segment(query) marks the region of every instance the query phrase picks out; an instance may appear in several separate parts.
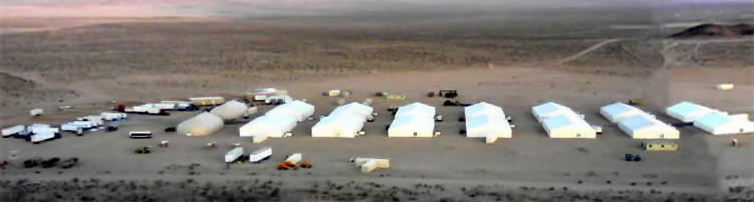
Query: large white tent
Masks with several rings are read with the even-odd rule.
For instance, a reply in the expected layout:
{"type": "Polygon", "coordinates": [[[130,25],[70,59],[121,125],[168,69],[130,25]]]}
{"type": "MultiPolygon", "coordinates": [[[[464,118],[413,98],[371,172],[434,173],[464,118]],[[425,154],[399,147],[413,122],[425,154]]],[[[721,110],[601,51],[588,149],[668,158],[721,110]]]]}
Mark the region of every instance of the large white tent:
{"type": "Polygon", "coordinates": [[[222,119],[216,115],[206,112],[200,114],[184,121],[177,125],[176,132],[179,134],[190,136],[204,136],[213,134],[219,131],[223,127],[224,123],[222,119]]]}
{"type": "Polygon", "coordinates": [[[662,122],[646,114],[636,114],[629,117],[624,118],[620,121],[618,125],[621,130],[628,135],[635,139],[679,139],[680,135],[679,131],[673,127],[662,122]]]}
{"type": "Polygon", "coordinates": [[[532,112],[535,118],[540,122],[541,122],[545,119],[556,116],[564,114],[575,114],[571,109],[562,105],[553,102],[549,102],[536,106],[532,107],[532,112]]]}
{"type": "Polygon", "coordinates": [[[667,108],[665,113],[670,116],[683,122],[693,122],[698,118],[702,116],[717,111],[707,107],[693,103],[685,101],[683,101],[667,108]]]}
{"type": "Polygon", "coordinates": [[[542,123],[545,130],[551,138],[596,138],[596,131],[584,120],[579,117],[574,113],[572,114],[563,114],[552,117],[545,119],[542,123]]]}
{"type": "Polygon", "coordinates": [[[297,125],[297,121],[295,117],[287,114],[268,114],[257,118],[241,127],[239,130],[241,137],[253,137],[257,136],[276,137],[283,137],[285,133],[289,132],[297,125]]]}
{"type": "Polygon", "coordinates": [[[296,100],[276,107],[266,113],[266,115],[277,114],[285,115],[289,115],[293,117],[298,121],[302,121],[306,118],[314,114],[315,108],[313,105],[306,103],[302,101],[296,100]]]}
{"type": "Polygon", "coordinates": [[[369,106],[354,102],[338,107],[331,112],[329,116],[322,118],[312,129],[312,137],[335,137],[354,138],[358,132],[362,129],[366,120],[372,116],[373,108],[369,106]]]}
{"type": "Polygon", "coordinates": [[[617,102],[612,104],[604,106],[600,108],[600,114],[610,121],[614,123],[621,121],[621,119],[633,116],[639,114],[644,114],[644,112],[636,107],[625,104],[620,102],[617,102]]]}
{"type": "Polygon", "coordinates": [[[431,118],[407,115],[407,116],[396,117],[391,124],[388,130],[388,137],[434,137],[434,120],[431,118]]]}
{"type": "Polygon", "coordinates": [[[397,111],[395,117],[388,130],[388,137],[434,137],[434,124],[435,108],[421,103],[416,102],[411,104],[400,107],[397,111]]]}
{"type": "Polygon", "coordinates": [[[245,114],[247,113],[248,107],[246,104],[239,102],[235,100],[231,100],[231,101],[226,102],[223,104],[214,108],[209,112],[213,114],[214,114],[226,121],[236,119],[241,117],[245,114]]]}
{"type": "Polygon", "coordinates": [[[496,106],[485,102],[481,102],[464,108],[464,112],[466,119],[466,137],[486,137],[493,136],[501,138],[511,138],[512,134],[512,131],[510,126],[501,107],[496,106]]]}
{"type": "Polygon", "coordinates": [[[749,120],[747,116],[743,115],[730,115],[718,112],[712,112],[714,113],[709,113],[698,118],[693,122],[694,126],[714,135],[726,135],[735,134],[750,133],[754,132],[754,123],[749,120]]]}
{"type": "Polygon", "coordinates": [[[364,121],[360,120],[361,119],[355,115],[345,113],[337,115],[333,115],[322,118],[316,125],[312,127],[312,137],[335,137],[350,138],[354,138],[364,125],[364,121]]]}
{"type": "Polygon", "coordinates": [[[510,126],[507,120],[503,117],[498,116],[494,115],[482,115],[480,116],[476,116],[471,119],[466,119],[466,136],[471,138],[480,137],[484,137],[495,136],[499,138],[512,138],[512,131],[510,126]]]}

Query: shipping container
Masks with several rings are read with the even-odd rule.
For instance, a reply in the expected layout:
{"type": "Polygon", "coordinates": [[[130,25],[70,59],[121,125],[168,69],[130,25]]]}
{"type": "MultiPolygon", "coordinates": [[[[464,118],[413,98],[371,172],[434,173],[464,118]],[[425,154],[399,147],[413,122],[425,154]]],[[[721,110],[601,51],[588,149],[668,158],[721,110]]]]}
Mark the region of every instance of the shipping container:
{"type": "Polygon", "coordinates": [[[241,147],[236,147],[228,152],[225,156],[225,161],[226,163],[230,163],[235,161],[239,159],[243,154],[244,153],[244,149],[241,147]]]}

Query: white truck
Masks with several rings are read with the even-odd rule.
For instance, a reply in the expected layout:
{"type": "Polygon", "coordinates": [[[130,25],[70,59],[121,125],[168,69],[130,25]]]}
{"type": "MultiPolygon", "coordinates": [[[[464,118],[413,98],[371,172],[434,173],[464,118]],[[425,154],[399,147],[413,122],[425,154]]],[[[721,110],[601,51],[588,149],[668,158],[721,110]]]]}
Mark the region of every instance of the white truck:
{"type": "Polygon", "coordinates": [[[5,138],[11,137],[16,135],[24,131],[25,130],[25,126],[23,125],[17,125],[15,126],[9,127],[2,130],[2,137],[5,138]]]}
{"type": "Polygon", "coordinates": [[[162,101],[159,103],[171,103],[175,105],[175,109],[178,110],[191,110],[192,106],[191,102],[185,101],[162,101]]]}
{"type": "Polygon", "coordinates": [[[225,156],[225,162],[227,163],[231,163],[237,160],[243,155],[244,151],[243,147],[235,147],[235,148],[229,151],[225,156]]]}
{"type": "Polygon", "coordinates": [[[90,121],[75,121],[66,123],[60,125],[61,130],[66,131],[73,132],[80,136],[83,135],[84,130],[90,129],[98,126],[96,122],[90,121]]]}
{"type": "Polygon", "coordinates": [[[249,161],[255,163],[257,163],[267,159],[269,159],[272,154],[272,152],[271,147],[264,147],[249,154],[249,161]]]}
{"type": "Polygon", "coordinates": [[[78,121],[87,121],[96,123],[96,125],[103,125],[104,123],[104,117],[100,115],[90,115],[86,116],[77,118],[78,121]]]}

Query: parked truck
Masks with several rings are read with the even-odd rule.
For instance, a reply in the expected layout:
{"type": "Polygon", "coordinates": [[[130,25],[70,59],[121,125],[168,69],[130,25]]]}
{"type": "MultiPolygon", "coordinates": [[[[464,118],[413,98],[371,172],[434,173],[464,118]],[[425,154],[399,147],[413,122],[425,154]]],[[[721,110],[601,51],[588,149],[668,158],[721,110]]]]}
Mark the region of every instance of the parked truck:
{"type": "Polygon", "coordinates": [[[34,133],[34,135],[31,135],[30,140],[32,143],[37,144],[41,143],[42,142],[58,138],[60,138],[60,134],[55,132],[52,130],[49,130],[45,131],[41,131],[37,133],[34,133]]]}
{"type": "Polygon", "coordinates": [[[41,108],[38,108],[30,110],[30,116],[34,117],[39,116],[41,116],[43,113],[43,109],[41,108]]]}
{"type": "Polygon", "coordinates": [[[257,163],[270,158],[272,154],[272,152],[271,147],[264,147],[249,154],[249,161],[253,163],[257,163]]]}

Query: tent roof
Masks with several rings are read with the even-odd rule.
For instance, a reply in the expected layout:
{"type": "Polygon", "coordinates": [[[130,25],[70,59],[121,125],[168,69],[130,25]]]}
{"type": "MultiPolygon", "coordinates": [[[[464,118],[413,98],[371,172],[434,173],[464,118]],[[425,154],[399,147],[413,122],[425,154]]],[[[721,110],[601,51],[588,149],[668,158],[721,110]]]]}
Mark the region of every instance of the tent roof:
{"type": "Polygon", "coordinates": [[[667,111],[670,112],[677,114],[681,116],[687,116],[695,113],[706,112],[710,112],[715,111],[707,107],[693,103],[685,101],[684,101],[667,108],[667,111]]]}
{"type": "Polygon", "coordinates": [[[247,112],[248,108],[244,103],[239,102],[235,100],[231,100],[231,101],[226,102],[223,104],[214,108],[209,112],[213,114],[214,114],[225,120],[228,120],[238,118],[242,116],[247,112]]]}
{"type": "Polygon", "coordinates": [[[641,112],[641,110],[633,106],[628,105],[624,103],[618,102],[612,104],[601,107],[601,110],[603,110],[608,113],[612,115],[617,115],[626,113],[631,112],[641,112]]]}
{"type": "Polygon", "coordinates": [[[700,124],[708,126],[711,128],[716,128],[725,124],[733,121],[728,115],[716,112],[712,113],[710,113],[702,116],[695,120],[695,124],[700,124]]]}
{"type": "Polygon", "coordinates": [[[580,129],[587,128],[591,129],[591,126],[583,120],[578,117],[574,115],[568,114],[562,114],[543,120],[543,126],[551,130],[565,128],[569,128],[580,129]]]}
{"type": "Polygon", "coordinates": [[[396,113],[396,117],[397,117],[408,114],[419,114],[427,116],[427,115],[431,117],[435,115],[435,107],[434,107],[424,104],[418,102],[414,102],[414,103],[400,107],[396,113]]]}
{"type": "Polygon", "coordinates": [[[532,107],[533,112],[537,114],[546,114],[558,112],[571,111],[571,109],[562,105],[553,102],[549,102],[536,106],[532,107]]]}
{"type": "Polygon", "coordinates": [[[434,120],[432,119],[428,119],[420,117],[412,116],[402,116],[394,119],[390,126],[390,128],[414,127],[415,128],[428,127],[433,128],[434,126],[434,120]]]}
{"type": "Polygon", "coordinates": [[[365,117],[367,117],[371,115],[373,111],[372,107],[355,102],[354,102],[335,108],[330,114],[330,116],[336,115],[342,113],[347,113],[365,117]]]}
{"type": "Polygon", "coordinates": [[[176,128],[177,131],[182,134],[191,133],[192,136],[199,136],[210,135],[218,131],[223,127],[224,123],[222,119],[216,115],[206,112],[197,115],[178,124],[176,128]]]}
{"type": "Polygon", "coordinates": [[[466,126],[467,130],[475,128],[490,127],[510,127],[508,121],[506,120],[502,117],[491,115],[479,115],[481,116],[476,116],[471,119],[467,119],[466,122],[466,126]]]}
{"type": "Polygon", "coordinates": [[[656,119],[645,114],[637,114],[639,115],[635,115],[625,118],[619,122],[619,124],[628,129],[632,130],[636,130],[653,127],[660,127],[670,129],[675,129],[670,126],[656,119]]]}
{"type": "Polygon", "coordinates": [[[474,116],[487,115],[493,115],[503,117],[505,117],[505,115],[502,108],[485,102],[481,102],[464,108],[464,113],[467,119],[473,118],[474,116]]]}

